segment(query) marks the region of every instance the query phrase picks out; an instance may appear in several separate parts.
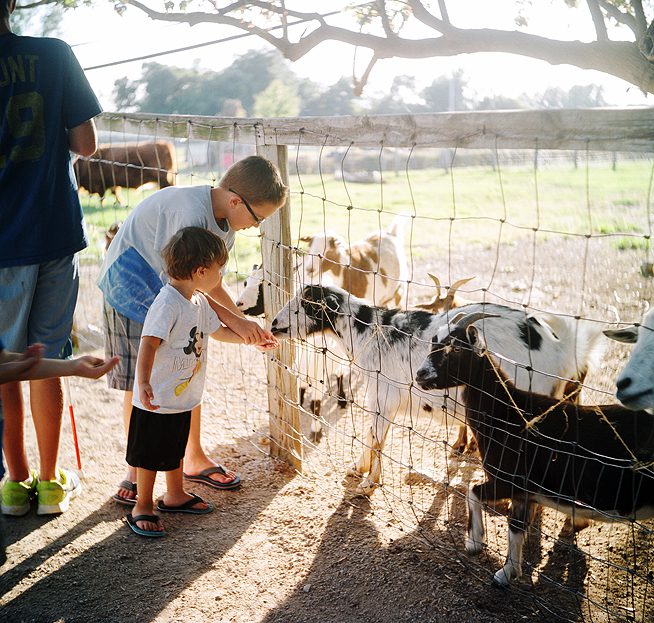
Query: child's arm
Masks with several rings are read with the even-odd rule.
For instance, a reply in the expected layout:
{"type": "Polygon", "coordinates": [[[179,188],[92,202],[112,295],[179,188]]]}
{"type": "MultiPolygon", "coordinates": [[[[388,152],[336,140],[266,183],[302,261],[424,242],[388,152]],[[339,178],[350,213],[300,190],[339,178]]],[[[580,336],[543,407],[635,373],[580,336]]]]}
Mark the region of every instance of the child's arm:
{"type": "Polygon", "coordinates": [[[255,321],[247,319],[236,306],[228,292],[223,288],[222,281],[219,285],[212,289],[210,293],[205,293],[208,302],[223,324],[242,337],[245,344],[258,345],[269,343],[273,337],[269,332],[265,330],[255,321]]]}
{"type": "Polygon", "coordinates": [[[152,368],[156,352],[162,341],[162,339],[152,336],[142,336],[137,357],[137,373],[139,397],[143,405],[149,410],[157,410],[159,406],[152,403],[154,396],[150,381],[152,368]]]}
{"type": "MultiPolygon", "coordinates": [[[[219,341],[231,343],[245,344],[244,339],[226,326],[222,326],[218,329],[209,335],[219,341]]],[[[275,337],[271,335],[272,339],[269,341],[265,341],[259,344],[253,344],[259,350],[264,351],[273,349],[279,346],[279,343],[275,337]]]]}
{"type": "Polygon", "coordinates": [[[63,360],[42,358],[44,347],[40,343],[28,347],[24,353],[18,353],[7,351],[0,352],[0,383],[14,381],[42,379],[67,376],[78,376],[96,379],[105,374],[119,362],[119,356],[105,360],[87,355],[72,359],[63,360]]]}
{"type": "Polygon", "coordinates": [[[210,334],[211,337],[221,342],[243,344],[245,343],[243,338],[232,330],[226,326],[222,325],[217,330],[210,334]]]}

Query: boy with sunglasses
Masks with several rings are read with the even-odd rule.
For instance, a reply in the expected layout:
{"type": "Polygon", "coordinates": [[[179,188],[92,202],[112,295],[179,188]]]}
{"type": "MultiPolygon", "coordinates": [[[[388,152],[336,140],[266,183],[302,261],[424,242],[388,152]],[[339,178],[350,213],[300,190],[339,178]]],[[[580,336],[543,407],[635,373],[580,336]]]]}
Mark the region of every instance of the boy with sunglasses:
{"type": "MultiPolygon", "coordinates": [[[[134,208],[118,231],[110,245],[101,268],[98,284],[103,293],[105,342],[107,356],[119,355],[122,361],[107,378],[110,387],[124,391],[123,418],[126,432],[129,427],[135,366],[143,324],[147,311],[166,280],[165,268],[161,258],[161,250],[174,233],[185,227],[202,227],[218,235],[230,251],[233,245],[236,231],[258,226],[266,218],[272,215],[285,203],[287,190],[275,165],[264,157],[250,156],[235,163],[227,170],[217,186],[170,187],[157,191],[134,208]]],[[[200,407],[192,410],[190,431],[184,462],[186,479],[220,489],[232,489],[240,486],[240,477],[208,457],[201,446],[200,433],[200,407]]],[[[235,305],[230,293],[223,287],[222,281],[207,294],[220,305],[219,317],[222,323],[242,338],[245,344],[268,347],[276,342],[275,338],[255,322],[245,318],[235,305]]],[[[129,466],[126,478],[120,484],[114,499],[121,504],[133,506],[136,500],[135,470],[129,466]]]]}

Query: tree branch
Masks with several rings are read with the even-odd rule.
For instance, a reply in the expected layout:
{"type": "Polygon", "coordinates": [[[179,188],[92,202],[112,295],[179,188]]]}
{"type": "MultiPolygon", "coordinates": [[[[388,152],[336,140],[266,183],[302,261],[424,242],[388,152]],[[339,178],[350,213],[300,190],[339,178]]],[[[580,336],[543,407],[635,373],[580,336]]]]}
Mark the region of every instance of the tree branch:
{"type": "Polygon", "coordinates": [[[627,27],[637,36],[637,26],[634,17],[628,13],[620,11],[614,4],[605,0],[597,0],[602,9],[606,12],[608,16],[616,20],[620,24],[622,24],[627,27]]]}
{"type": "Polygon", "coordinates": [[[641,0],[632,0],[632,4],[634,11],[635,23],[635,33],[637,39],[643,35],[647,30],[648,25],[647,20],[645,16],[641,0]]]}
{"type": "Polygon", "coordinates": [[[597,0],[587,0],[587,5],[594,25],[597,38],[598,41],[606,41],[609,39],[603,14],[602,13],[597,0]]]}
{"type": "Polygon", "coordinates": [[[58,4],[60,0],[40,0],[30,4],[24,4],[15,8],[18,10],[25,10],[37,8],[41,6],[52,4],[58,4]]]}
{"type": "Polygon", "coordinates": [[[449,25],[451,24],[445,0],[438,0],[439,7],[441,14],[441,18],[443,22],[449,25]]]}
{"type": "MultiPolygon", "coordinates": [[[[451,25],[448,18],[444,20],[439,19],[428,11],[426,9],[423,3],[418,0],[408,0],[407,4],[411,9],[415,18],[427,26],[438,32],[442,33],[446,32],[451,25]]],[[[447,16],[446,8],[442,2],[441,12],[445,11],[445,16],[447,16]]]]}
{"type": "MultiPolygon", "coordinates": [[[[552,64],[569,64],[610,74],[634,84],[646,92],[654,92],[654,67],[641,56],[635,43],[623,41],[612,42],[607,40],[588,43],[577,41],[562,41],[515,31],[488,29],[458,29],[428,13],[419,0],[407,0],[417,19],[439,32],[444,31],[441,36],[410,39],[399,36],[388,37],[353,31],[326,23],[324,14],[290,12],[290,14],[319,24],[313,30],[300,36],[296,42],[291,42],[288,35],[280,37],[248,21],[229,15],[213,13],[163,13],[150,9],[139,0],[124,0],[156,20],[194,24],[203,22],[229,25],[257,36],[276,48],[290,61],[297,61],[326,40],[369,49],[374,57],[358,83],[363,85],[375,64],[384,58],[423,58],[442,57],[483,52],[503,52],[543,60],[552,64]]],[[[248,2],[249,7],[271,8],[268,2],[248,2]]],[[[273,11],[278,14],[283,10],[276,6],[273,11]]],[[[597,0],[603,8],[606,0],[597,0]]],[[[623,24],[626,17],[622,15],[623,24]]]]}
{"type": "Polygon", "coordinates": [[[355,96],[360,96],[363,92],[363,90],[367,83],[370,75],[375,64],[379,60],[377,56],[373,55],[366,69],[362,75],[360,79],[357,79],[353,72],[353,91],[355,96]]]}
{"type": "Polygon", "coordinates": [[[393,30],[389,19],[387,14],[384,0],[376,0],[376,4],[378,13],[381,19],[383,29],[386,36],[390,38],[395,36],[396,34],[393,30]]]}

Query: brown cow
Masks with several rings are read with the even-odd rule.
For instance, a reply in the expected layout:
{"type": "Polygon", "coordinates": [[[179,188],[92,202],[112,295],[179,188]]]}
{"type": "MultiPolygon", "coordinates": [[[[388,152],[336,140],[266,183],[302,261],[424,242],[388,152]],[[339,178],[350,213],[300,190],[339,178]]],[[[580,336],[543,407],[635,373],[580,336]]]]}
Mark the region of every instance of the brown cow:
{"type": "Polygon", "coordinates": [[[130,188],[137,188],[149,182],[156,182],[161,189],[174,184],[174,174],[175,154],[173,145],[166,141],[101,145],[91,158],[80,158],[76,160],[74,167],[79,186],[84,188],[91,194],[98,193],[102,199],[110,188],[120,203],[117,187],[130,188]]]}

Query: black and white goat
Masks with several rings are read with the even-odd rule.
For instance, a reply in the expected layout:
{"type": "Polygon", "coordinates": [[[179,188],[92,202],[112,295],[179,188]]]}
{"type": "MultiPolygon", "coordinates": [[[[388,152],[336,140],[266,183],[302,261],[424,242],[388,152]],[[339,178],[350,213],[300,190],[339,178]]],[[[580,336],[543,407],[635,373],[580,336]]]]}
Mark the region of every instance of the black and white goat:
{"type": "Polygon", "coordinates": [[[471,487],[468,494],[468,530],[465,547],[468,552],[477,553],[483,548],[484,538],[481,503],[510,498],[509,543],[506,564],[493,575],[496,584],[505,585],[522,575],[522,548],[526,532],[537,503],[554,508],[571,516],[575,525],[581,527],[584,520],[636,520],[654,515],[654,418],[645,412],[630,411],[619,405],[585,406],[517,389],[488,354],[487,346],[493,333],[493,318],[484,313],[464,313],[452,320],[450,327],[442,326],[433,338],[431,352],[416,373],[416,381],[424,390],[441,390],[462,385],[467,422],[476,436],[486,478],[485,482],[471,487]]]}
{"type": "Polygon", "coordinates": [[[452,315],[462,309],[470,311],[486,311],[498,316],[487,321],[489,342],[494,351],[502,353],[506,358],[501,364],[518,386],[553,395],[561,395],[567,379],[580,378],[585,374],[597,335],[587,331],[585,325],[567,324],[562,318],[556,336],[546,324],[520,310],[493,304],[474,304],[446,313],[434,315],[425,311],[388,309],[372,306],[337,287],[306,286],[279,312],[272,324],[271,331],[280,338],[304,339],[313,334],[325,332],[334,334],[361,375],[370,376],[366,393],[366,405],[372,415],[372,420],[361,457],[351,468],[352,474],[366,476],[359,485],[359,492],[370,495],[381,482],[381,455],[388,431],[398,411],[429,403],[437,407],[443,404],[443,392],[426,392],[415,386],[414,374],[429,352],[431,340],[439,328],[447,325],[452,315]]]}
{"type": "MultiPolygon", "coordinates": [[[[313,441],[319,441],[322,435],[321,413],[322,409],[322,398],[332,385],[332,377],[336,382],[336,398],[340,408],[346,408],[345,388],[346,356],[338,342],[328,335],[312,335],[295,351],[296,374],[300,382],[299,405],[304,408],[305,402],[311,415],[310,436],[313,441]]],[[[254,265],[252,271],[245,281],[241,293],[234,304],[245,314],[251,316],[264,316],[264,273],[262,267],[254,265]]]]}
{"type": "Polygon", "coordinates": [[[646,312],[640,325],[633,325],[618,329],[604,330],[605,335],[617,341],[636,344],[627,363],[619,375],[616,381],[617,390],[616,397],[626,407],[632,409],[643,409],[654,414],[654,308],[646,312]]]}

